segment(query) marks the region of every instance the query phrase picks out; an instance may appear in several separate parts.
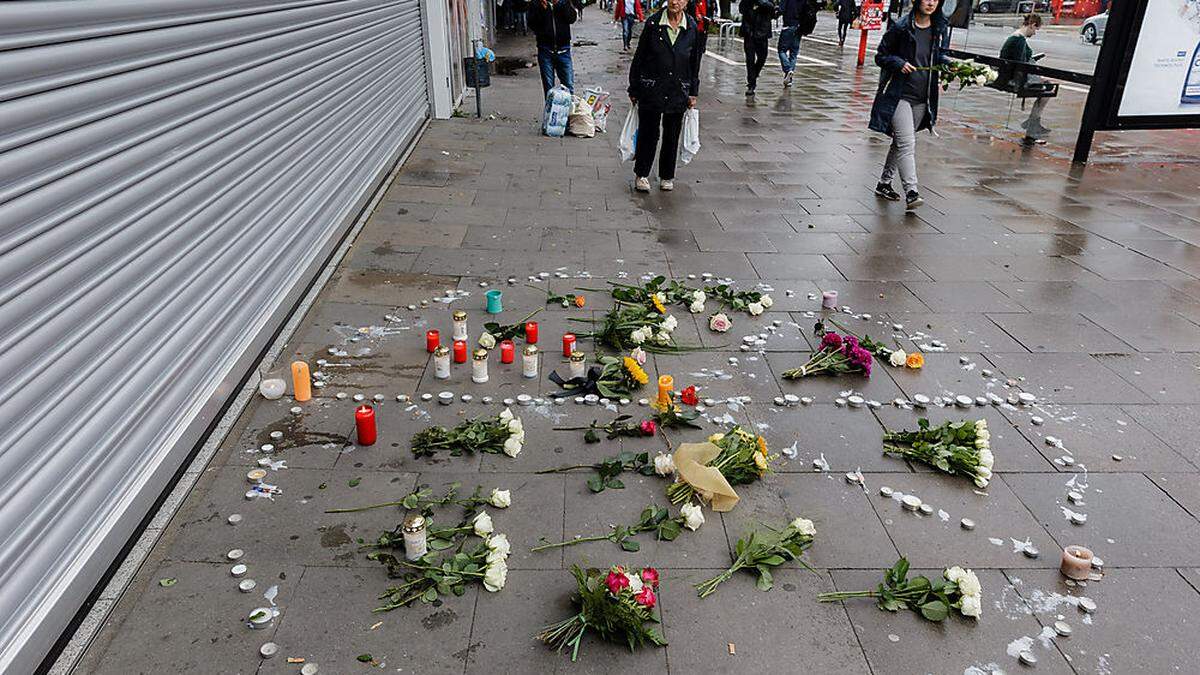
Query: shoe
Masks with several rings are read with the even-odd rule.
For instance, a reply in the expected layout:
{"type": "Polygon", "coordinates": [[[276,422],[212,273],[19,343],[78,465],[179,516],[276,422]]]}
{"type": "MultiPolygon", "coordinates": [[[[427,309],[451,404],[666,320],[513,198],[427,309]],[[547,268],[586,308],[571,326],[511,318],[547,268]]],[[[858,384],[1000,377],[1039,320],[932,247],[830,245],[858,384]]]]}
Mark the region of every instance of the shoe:
{"type": "Polygon", "coordinates": [[[785,73],[783,86],[786,88],[792,86],[794,76],[793,72],[789,72],[785,73]]]}
{"type": "Polygon", "coordinates": [[[747,97],[751,97],[755,95],[756,90],[754,86],[748,86],[747,90],[746,90],[745,94],[747,97]]]}
{"type": "Polygon", "coordinates": [[[906,200],[906,210],[914,210],[925,202],[924,201],[917,191],[913,190],[907,191],[906,200]]]}
{"type": "Polygon", "coordinates": [[[875,195],[890,201],[900,201],[901,195],[892,187],[890,183],[879,182],[875,190],[875,195]]]}
{"type": "Polygon", "coordinates": [[[674,183],[672,179],[661,179],[660,182],[660,191],[672,191],[674,188],[674,183]]]}
{"type": "Polygon", "coordinates": [[[648,177],[635,177],[634,187],[635,191],[646,193],[650,192],[650,185],[648,177]]]}

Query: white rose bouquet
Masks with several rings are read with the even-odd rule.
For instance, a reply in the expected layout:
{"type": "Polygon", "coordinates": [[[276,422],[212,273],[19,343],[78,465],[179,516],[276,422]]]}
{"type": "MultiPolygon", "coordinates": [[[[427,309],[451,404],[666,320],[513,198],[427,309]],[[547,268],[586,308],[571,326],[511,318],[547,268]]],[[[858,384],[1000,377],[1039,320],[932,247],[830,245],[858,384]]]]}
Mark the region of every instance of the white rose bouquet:
{"type": "Polygon", "coordinates": [[[447,552],[443,554],[433,549],[417,561],[409,561],[382,551],[373,552],[368,557],[387,566],[389,576],[402,579],[402,584],[387,588],[379,598],[385,602],[374,612],[387,611],[416,602],[431,603],[446,595],[462,596],[469,583],[481,583],[488,592],[498,592],[506,584],[507,566],[506,561],[511,547],[504,534],[491,534],[470,552],[447,552]]]}
{"type": "Polygon", "coordinates": [[[882,610],[894,612],[904,609],[911,609],[930,621],[939,622],[948,618],[951,609],[957,609],[963,616],[976,619],[982,614],[982,588],[977,576],[970,570],[956,566],[945,569],[941,578],[931,580],[923,576],[918,576],[908,579],[909,562],[902,556],[891,569],[885,571],[883,582],[874,590],[822,593],[818,595],[818,602],[831,602],[860,597],[876,598],[878,607],[882,610]]]}
{"type": "Polygon", "coordinates": [[[515,457],[521,452],[525,439],[522,421],[507,408],[496,416],[475,418],[465,421],[452,429],[439,426],[430,427],[414,435],[411,442],[412,451],[415,457],[432,456],[439,450],[448,449],[451,455],[456,456],[466,453],[484,452],[515,457]]]}
{"type": "Polygon", "coordinates": [[[773,585],[773,576],[770,569],[790,560],[800,561],[801,553],[812,545],[816,534],[815,526],[811,520],[797,517],[780,529],[766,527],[765,531],[752,532],[745,538],[739,539],[735,548],[735,559],[729,568],[715,577],[696,585],[699,597],[704,598],[716,591],[718,586],[729,579],[739,570],[752,569],[759,575],[755,586],[762,591],[769,591],[773,585]]]}
{"type": "Polygon", "coordinates": [[[973,480],[977,487],[986,488],[992,476],[994,457],[990,448],[990,433],[985,419],[948,422],[932,428],[927,418],[919,418],[917,431],[886,431],[883,437],[884,452],[930,465],[946,473],[965,476],[973,480]]]}

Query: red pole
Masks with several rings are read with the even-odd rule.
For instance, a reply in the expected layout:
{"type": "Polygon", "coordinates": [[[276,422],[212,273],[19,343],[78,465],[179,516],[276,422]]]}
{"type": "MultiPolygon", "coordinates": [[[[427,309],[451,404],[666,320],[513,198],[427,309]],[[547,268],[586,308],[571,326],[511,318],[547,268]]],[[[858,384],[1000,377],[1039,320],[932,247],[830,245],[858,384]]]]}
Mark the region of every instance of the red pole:
{"type": "Polygon", "coordinates": [[[868,31],[865,29],[861,29],[857,60],[857,66],[860,68],[864,66],[867,46],[867,41],[868,31]]]}

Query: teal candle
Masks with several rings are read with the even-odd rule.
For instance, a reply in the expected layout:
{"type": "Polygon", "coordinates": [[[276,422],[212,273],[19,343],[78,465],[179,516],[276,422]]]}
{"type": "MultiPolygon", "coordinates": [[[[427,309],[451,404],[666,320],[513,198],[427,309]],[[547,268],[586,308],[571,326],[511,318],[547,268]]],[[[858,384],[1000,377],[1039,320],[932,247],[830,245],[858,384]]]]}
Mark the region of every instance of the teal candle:
{"type": "Polygon", "coordinates": [[[485,294],[486,298],[486,311],[490,314],[498,314],[502,312],[502,291],[497,289],[487,290],[485,294]]]}

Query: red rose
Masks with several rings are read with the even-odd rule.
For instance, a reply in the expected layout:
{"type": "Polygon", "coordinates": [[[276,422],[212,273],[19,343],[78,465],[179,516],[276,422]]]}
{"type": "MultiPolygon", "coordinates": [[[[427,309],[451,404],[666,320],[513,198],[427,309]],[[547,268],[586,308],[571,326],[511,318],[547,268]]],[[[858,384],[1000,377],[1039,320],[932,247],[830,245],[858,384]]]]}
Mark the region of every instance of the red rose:
{"type": "Polygon", "coordinates": [[[651,587],[647,585],[638,593],[634,597],[635,601],[648,609],[652,609],[656,603],[656,597],[651,587]]]}
{"type": "Polygon", "coordinates": [[[648,567],[641,570],[641,577],[643,581],[653,587],[657,588],[659,584],[659,572],[654,568],[648,567]]]}
{"type": "Polygon", "coordinates": [[[697,405],[698,399],[695,386],[693,385],[681,390],[680,395],[681,401],[685,404],[691,406],[697,405]]]}
{"type": "Polygon", "coordinates": [[[610,592],[614,595],[618,595],[620,591],[628,587],[630,584],[629,580],[619,567],[611,569],[607,576],[605,582],[610,592]]]}
{"type": "Polygon", "coordinates": [[[641,422],[640,429],[645,436],[653,436],[656,432],[656,423],[652,419],[648,419],[641,422]]]}

